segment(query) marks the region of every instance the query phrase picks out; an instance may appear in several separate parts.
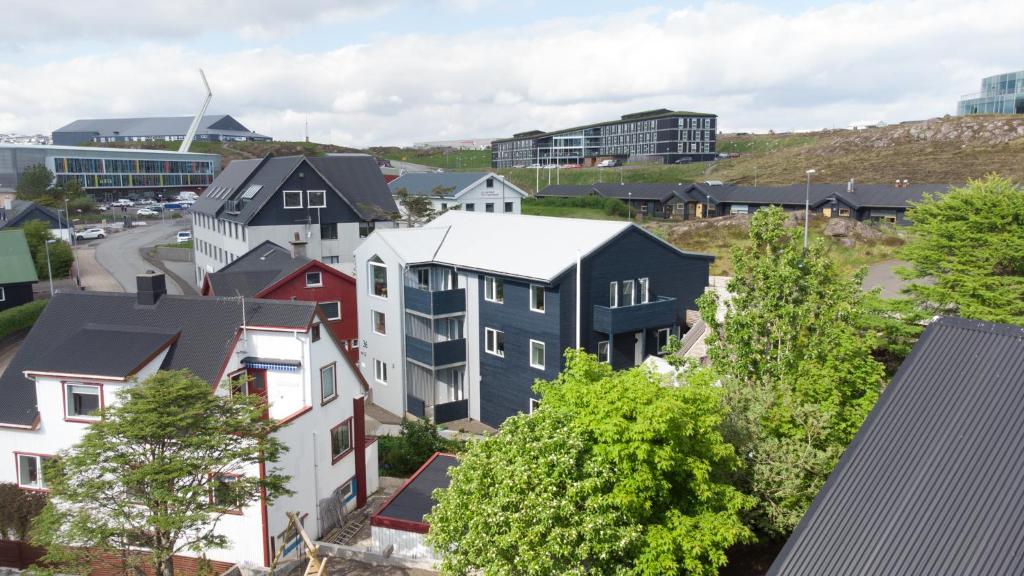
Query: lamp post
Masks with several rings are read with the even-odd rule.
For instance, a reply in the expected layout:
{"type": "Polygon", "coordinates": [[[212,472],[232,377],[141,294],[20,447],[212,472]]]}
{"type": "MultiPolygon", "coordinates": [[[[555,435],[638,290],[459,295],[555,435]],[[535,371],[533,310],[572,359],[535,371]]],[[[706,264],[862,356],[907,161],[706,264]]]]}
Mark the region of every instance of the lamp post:
{"type": "Polygon", "coordinates": [[[50,261],[49,246],[57,241],[53,239],[49,239],[45,241],[44,247],[46,255],[48,276],[49,283],[49,287],[51,298],[54,294],[54,291],[52,279],[52,269],[50,261]]]}
{"type": "Polygon", "coordinates": [[[806,179],[805,209],[805,215],[804,232],[803,245],[805,252],[808,247],[809,214],[809,191],[811,176],[816,173],[816,169],[808,169],[806,172],[807,181],[806,179]]]}
{"type": "Polygon", "coordinates": [[[65,214],[68,226],[69,241],[73,254],[75,265],[75,278],[76,286],[81,287],[80,271],[79,262],[77,254],[77,239],[73,227],[68,206],[67,198],[66,195],[64,199],[65,207],[65,214]]]}
{"type": "Polygon", "coordinates": [[[631,219],[631,191],[627,193],[627,217],[630,221],[631,219]]]}

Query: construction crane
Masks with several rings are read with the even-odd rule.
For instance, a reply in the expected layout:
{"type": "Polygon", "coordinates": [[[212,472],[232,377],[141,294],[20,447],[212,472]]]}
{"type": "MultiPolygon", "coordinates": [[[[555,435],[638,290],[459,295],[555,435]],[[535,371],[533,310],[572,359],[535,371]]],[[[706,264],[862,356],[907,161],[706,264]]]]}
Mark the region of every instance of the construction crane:
{"type": "MultiPolygon", "coordinates": [[[[309,536],[304,529],[296,513],[292,512],[287,512],[287,516],[291,525],[292,524],[305,545],[308,562],[303,576],[323,576],[327,564],[326,559],[319,557],[319,548],[309,536]]],[[[282,545],[275,556],[270,569],[268,576],[273,576],[275,568],[286,546],[282,545]]]]}
{"type": "Polygon", "coordinates": [[[194,118],[186,134],[178,151],[182,153],[188,152],[203,117],[212,98],[212,93],[203,70],[199,69],[200,74],[206,91],[206,96],[199,112],[194,118]]]}

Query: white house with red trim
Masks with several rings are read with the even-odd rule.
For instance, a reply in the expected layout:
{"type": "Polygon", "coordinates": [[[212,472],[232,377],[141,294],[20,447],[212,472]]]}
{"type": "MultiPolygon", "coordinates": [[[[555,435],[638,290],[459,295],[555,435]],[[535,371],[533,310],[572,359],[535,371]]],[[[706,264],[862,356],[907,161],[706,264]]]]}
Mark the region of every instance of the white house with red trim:
{"type": "MultiPolygon", "coordinates": [[[[188,369],[214,386],[217,395],[244,393],[267,398],[268,416],[282,425],[275,435],[289,448],[277,463],[267,464],[291,477],[288,488],[295,493],[268,504],[262,500],[221,518],[217,528],[232,542],[228,548],[210,551],[206,556],[222,567],[235,563],[268,567],[279,552],[284,557],[297,555],[298,537],[288,526],[287,512],[297,512],[308,532],[317,537],[337,526],[344,514],[362,506],[378,486],[376,441],[364,435],[363,416],[366,383],[326,324],[326,319],[313,302],[299,302],[167,295],[163,274],[140,275],[137,294],[74,292],[55,295],[0,380],[0,459],[0,482],[13,482],[27,490],[47,490],[42,461],[77,442],[96,418],[95,411],[116,402],[117,392],[161,370],[188,369]]],[[[262,464],[249,472],[255,475],[266,473],[262,464]]]]}

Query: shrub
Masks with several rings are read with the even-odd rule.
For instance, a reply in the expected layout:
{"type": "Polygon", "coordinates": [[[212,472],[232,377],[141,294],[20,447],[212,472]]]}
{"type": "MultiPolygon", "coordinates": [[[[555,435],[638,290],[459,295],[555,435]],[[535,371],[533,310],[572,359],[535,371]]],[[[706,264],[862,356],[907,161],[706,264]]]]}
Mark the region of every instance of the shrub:
{"type": "Polygon", "coordinates": [[[16,332],[30,328],[35,322],[48,302],[47,300],[38,300],[1,311],[0,312],[0,340],[16,332]]]}
{"type": "Polygon", "coordinates": [[[617,199],[591,195],[567,198],[550,197],[540,198],[533,198],[523,201],[527,205],[531,204],[558,207],[570,207],[600,209],[609,215],[627,216],[628,209],[625,203],[617,199]]]}
{"type": "Polygon", "coordinates": [[[0,539],[27,541],[30,526],[32,521],[40,512],[46,504],[46,497],[44,493],[24,490],[12,483],[0,483],[0,539]]]}
{"type": "MultiPolygon", "coordinates": [[[[53,237],[47,223],[40,221],[31,221],[24,224],[23,228],[35,265],[38,277],[42,280],[48,279],[47,253],[45,242],[53,237]]],[[[68,276],[74,257],[70,247],[62,240],[49,245],[49,260],[53,273],[53,278],[63,278],[68,276]]]]}
{"type": "Polygon", "coordinates": [[[446,439],[439,434],[438,427],[428,421],[402,420],[400,436],[383,436],[378,439],[380,469],[382,475],[404,477],[411,475],[436,452],[459,452],[464,446],[464,442],[446,439]]]}

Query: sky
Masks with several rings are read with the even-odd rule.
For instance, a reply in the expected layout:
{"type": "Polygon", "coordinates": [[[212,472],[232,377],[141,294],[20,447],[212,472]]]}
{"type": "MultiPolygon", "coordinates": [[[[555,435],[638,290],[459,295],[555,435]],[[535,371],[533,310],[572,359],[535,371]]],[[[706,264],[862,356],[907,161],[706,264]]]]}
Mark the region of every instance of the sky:
{"type": "Polygon", "coordinates": [[[530,129],[552,130],[657,108],[715,113],[724,132],[809,130],[885,121],[890,123],[953,114],[959,96],[978,91],[983,76],[1024,69],[1024,3],[1019,0],[959,0],[835,2],[809,0],[690,2],[424,0],[219,0],[44,2],[37,0],[0,0],[0,133],[48,133],[78,118],[195,115],[204,97],[198,68],[205,70],[214,94],[208,113],[229,113],[251,129],[279,140],[302,140],[308,118],[310,140],[348,146],[407,145],[420,141],[507,136],[530,129]]]}

